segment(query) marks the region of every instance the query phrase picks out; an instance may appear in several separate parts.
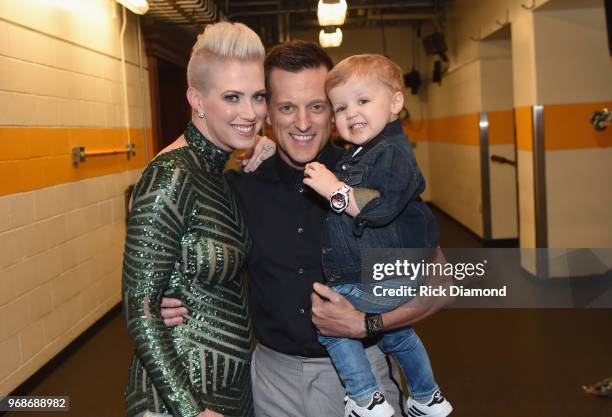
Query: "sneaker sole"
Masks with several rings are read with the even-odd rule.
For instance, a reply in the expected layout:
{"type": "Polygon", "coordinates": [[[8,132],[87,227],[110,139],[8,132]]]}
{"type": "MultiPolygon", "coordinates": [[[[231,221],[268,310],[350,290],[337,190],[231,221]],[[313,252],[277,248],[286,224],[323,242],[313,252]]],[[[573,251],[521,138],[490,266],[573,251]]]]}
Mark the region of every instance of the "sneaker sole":
{"type": "MultiPolygon", "coordinates": [[[[452,413],[453,409],[452,405],[449,403],[447,403],[448,405],[434,414],[429,414],[431,413],[426,414],[426,417],[445,417],[452,413]]],[[[416,413],[412,413],[411,415],[410,408],[407,403],[406,406],[406,414],[411,417],[421,417],[423,416],[422,412],[416,413]]]]}

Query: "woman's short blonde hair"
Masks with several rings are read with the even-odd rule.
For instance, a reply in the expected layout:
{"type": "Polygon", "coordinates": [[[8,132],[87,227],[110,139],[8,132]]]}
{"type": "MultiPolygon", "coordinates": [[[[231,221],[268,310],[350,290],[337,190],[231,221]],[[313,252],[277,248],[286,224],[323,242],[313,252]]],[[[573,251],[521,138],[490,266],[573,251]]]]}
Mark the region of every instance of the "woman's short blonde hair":
{"type": "Polygon", "coordinates": [[[227,60],[235,59],[242,60],[256,60],[263,61],[265,54],[265,50],[260,38],[254,31],[242,23],[219,22],[214,24],[207,25],[202,34],[199,35],[193,47],[187,68],[187,77],[188,85],[202,92],[206,91],[208,86],[209,72],[211,66],[227,60]]]}
{"type": "Polygon", "coordinates": [[[327,94],[334,87],[344,84],[352,77],[361,78],[374,77],[391,89],[393,92],[402,91],[402,71],[400,67],[390,59],[380,54],[362,54],[351,56],[343,60],[332,68],[327,77],[325,87],[327,94]]]}

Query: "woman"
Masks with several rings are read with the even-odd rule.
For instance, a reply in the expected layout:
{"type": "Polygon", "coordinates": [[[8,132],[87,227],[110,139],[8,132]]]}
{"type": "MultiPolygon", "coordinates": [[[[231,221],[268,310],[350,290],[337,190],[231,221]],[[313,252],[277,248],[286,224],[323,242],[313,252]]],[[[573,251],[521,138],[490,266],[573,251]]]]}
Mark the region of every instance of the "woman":
{"type": "Polygon", "coordinates": [[[208,26],[194,45],[187,71],[188,85],[187,98],[193,110],[186,132],[149,164],[134,190],[125,246],[123,274],[123,301],[128,329],[136,348],[130,368],[126,399],[128,416],[224,417],[253,415],[249,374],[252,339],[252,328],[243,292],[241,273],[249,247],[249,237],[235,200],[221,173],[231,150],[251,148],[266,114],[263,67],[264,49],[258,36],[244,25],[223,22],[208,26]],[[160,300],[165,293],[183,300],[190,312],[182,325],[172,328],[165,327],[160,312],[160,300]]]}

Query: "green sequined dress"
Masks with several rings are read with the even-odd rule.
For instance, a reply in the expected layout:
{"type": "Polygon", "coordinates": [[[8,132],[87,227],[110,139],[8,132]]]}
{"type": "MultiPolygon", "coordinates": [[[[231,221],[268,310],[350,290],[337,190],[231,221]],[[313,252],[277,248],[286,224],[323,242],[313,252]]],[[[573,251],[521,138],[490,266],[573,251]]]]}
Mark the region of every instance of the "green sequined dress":
{"type": "Polygon", "coordinates": [[[137,417],[146,411],[180,417],[191,417],[208,408],[227,417],[247,417],[253,415],[250,377],[249,373],[252,343],[252,326],[244,294],[242,275],[250,242],[246,227],[234,197],[222,173],[228,154],[211,143],[190,122],[185,133],[188,146],[159,155],[145,170],[133,193],[125,246],[123,273],[123,304],[128,329],[136,348],[130,367],[126,400],[127,416],[137,417]],[[160,304],[163,294],[180,298],[189,310],[188,317],[182,325],[171,328],[165,326],[160,314],[160,304]]]}

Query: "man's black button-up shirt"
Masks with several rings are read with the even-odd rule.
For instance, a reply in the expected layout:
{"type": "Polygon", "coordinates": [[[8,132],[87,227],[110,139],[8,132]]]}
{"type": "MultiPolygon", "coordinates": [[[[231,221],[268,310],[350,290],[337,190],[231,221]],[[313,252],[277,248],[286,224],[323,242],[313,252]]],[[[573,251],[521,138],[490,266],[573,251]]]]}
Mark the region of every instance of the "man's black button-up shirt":
{"type": "MultiPolygon", "coordinates": [[[[329,203],[303,184],[303,171],[294,169],[284,162],[278,154],[267,160],[252,174],[243,174],[231,171],[226,174],[226,178],[237,193],[243,215],[246,220],[253,243],[247,267],[250,311],[253,318],[255,334],[260,343],[281,353],[312,357],[327,356],[326,350],[318,343],[316,332],[311,321],[311,307],[310,296],[314,282],[324,282],[321,261],[321,229],[323,221],[328,212],[329,203]]],[[[332,170],[340,158],[342,150],[328,143],[316,159],[332,170]]]]}

